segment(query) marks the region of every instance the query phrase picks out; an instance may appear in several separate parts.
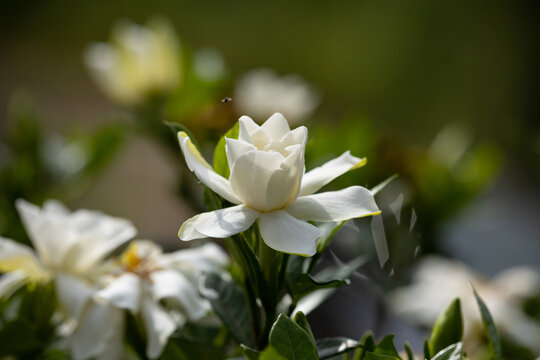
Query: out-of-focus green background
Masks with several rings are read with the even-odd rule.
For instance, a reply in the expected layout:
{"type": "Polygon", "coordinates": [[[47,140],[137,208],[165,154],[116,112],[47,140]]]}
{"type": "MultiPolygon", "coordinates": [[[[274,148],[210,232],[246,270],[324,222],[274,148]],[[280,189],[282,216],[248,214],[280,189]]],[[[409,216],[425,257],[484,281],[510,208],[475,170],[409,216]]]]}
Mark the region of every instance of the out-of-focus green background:
{"type": "MultiPolygon", "coordinates": [[[[466,131],[474,143],[489,143],[500,161],[498,170],[458,213],[432,212],[427,205],[418,218],[431,233],[418,236],[436,236],[442,241],[438,251],[458,257],[477,270],[490,275],[510,266],[521,264],[540,265],[540,226],[537,220],[540,214],[540,137],[537,107],[538,91],[538,53],[537,11],[533,1],[338,1],[275,1],[271,2],[231,1],[76,1],[57,0],[34,2],[5,2],[1,4],[0,41],[0,141],[4,141],[10,126],[8,112],[14,94],[25,93],[34,100],[42,124],[48,133],[62,133],[74,127],[88,131],[116,119],[115,115],[124,111],[108,100],[91,81],[82,61],[82,53],[89,43],[107,40],[114,21],[124,18],[143,23],[152,15],[163,15],[172,21],[185,49],[213,48],[221,53],[228,68],[229,86],[221,95],[232,95],[235,79],[252,68],[269,67],[282,74],[296,73],[318,89],[322,100],[314,119],[326,125],[328,148],[316,150],[336,155],[349,148],[360,149],[368,139],[362,134],[340,130],[337,124],[343,118],[368,124],[371,132],[385,141],[379,143],[378,155],[362,171],[380,174],[380,180],[392,174],[388,168],[407,175],[420,177],[431,168],[416,169],[413,154],[425,150],[447,125],[454,124],[466,131]],[[400,163],[403,149],[412,154],[407,164],[400,163]],[[429,217],[434,214],[450,215],[443,219],[429,217]],[[437,229],[428,226],[437,222],[437,229]]],[[[175,245],[177,228],[194,210],[172,196],[177,174],[175,164],[182,161],[141,136],[129,140],[84,196],[70,206],[97,208],[111,214],[132,219],[140,231],[140,236],[175,245]]],[[[447,189],[436,184],[432,198],[441,199],[447,189]]],[[[322,138],[326,132],[315,129],[312,134],[322,138]]],[[[438,179],[427,178],[424,189],[438,179]]],[[[452,202],[454,194],[448,190],[448,203],[452,202]]],[[[444,201],[438,203],[438,209],[444,208],[444,201]]]]}

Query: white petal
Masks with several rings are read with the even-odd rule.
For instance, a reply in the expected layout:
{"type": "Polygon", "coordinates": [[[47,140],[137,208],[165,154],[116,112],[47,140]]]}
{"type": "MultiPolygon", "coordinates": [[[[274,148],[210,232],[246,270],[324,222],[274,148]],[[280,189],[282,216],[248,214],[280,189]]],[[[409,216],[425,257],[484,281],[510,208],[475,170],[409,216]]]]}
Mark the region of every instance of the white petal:
{"type": "Polygon", "coordinates": [[[88,300],[90,299],[94,292],[93,287],[78,278],[67,274],[57,273],[54,280],[55,287],[58,300],[63,310],[69,319],[78,321],[88,300]]]}
{"type": "Polygon", "coordinates": [[[78,327],[69,339],[71,350],[71,354],[74,360],[86,360],[99,355],[105,352],[109,343],[119,332],[123,332],[123,310],[107,305],[100,305],[92,302],[85,311],[78,327]]]}
{"type": "Polygon", "coordinates": [[[333,159],[321,166],[313,169],[305,174],[302,180],[300,196],[309,195],[314,193],[327,184],[336,178],[351,170],[355,169],[362,166],[367,162],[366,158],[361,159],[353,156],[347,151],[337,158],[333,159]]]}
{"type": "Polygon", "coordinates": [[[179,132],[178,134],[179,142],[187,164],[190,170],[194,172],[197,177],[202,183],[227,200],[235,204],[239,204],[240,202],[232,190],[229,181],[215,172],[210,165],[206,162],[185,132],[179,132]]]}
{"type": "Polygon", "coordinates": [[[318,228],[306,222],[296,219],[284,211],[276,211],[268,213],[263,213],[259,221],[259,226],[263,240],[269,247],[282,252],[306,256],[313,256],[316,252],[316,245],[321,233],[318,228]]]}
{"type": "Polygon", "coordinates": [[[140,308],[140,302],[142,295],[141,293],[142,289],[142,279],[138,276],[132,273],[124,273],[113,281],[106,287],[95,294],[94,298],[97,302],[110,304],[120,308],[130,310],[134,313],[138,312],[140,308]]]}
{"type": "Polygon", "coordinates": [[[229,138],[225,138],[226,144],[226,153],[229,165],[229,169],[231,169],[235,161],[241,156],[251,150],[256,150],[255,146],[250,143],[243,141],[229,138]]]}
{"type": "Polygon", "coordinates": [[[371,191],[359,186],[353,186],[339,191],[329,192],[300,197],[298,198],[286,208],[286,211],[294,217],[305,220],[318,221],[341,221],[353,218],[375,215],[381,213],[376,204],[371,191]]]}
{"type": "Polygon", "coordinates": [[[28,281],[28,277],[23,271],[19,270],[15,270],[4,274],[0,276],[0,299],[4,297],[8,297],[12,295],[16,291],[20,288],[28,281]]]}
{"type": "Polygon", "coordinates": [[[206,302],[198,295],[196,287],[185,277],[179,271],[169,270],[163,270],[161,271],[156,271],[151,274],[153,296],[157,300],[165,299],[172,300],[174,304],[179,305],[185,310],[184,312],[190,320],[197,320],[203,317],[209,309],[206,302]]]}
{"type": "Polygon", "coordinates": [[[197,275],[201,272],[219,271],[229,263],[229,259],[226,253],[217,245],[213,243],[207,243],[204,245],[199,247],[180,250],[163,255],[162,258],[164,262],[163,265],[167,267],[171,267],[180,271],[185,274],[192,275],[197,275]]]}
{"type": "Polygon", "coordinates": [[[145,327],[147,335],[147,347],[146,354],[151,359],[155,359],[162,353],[163,349],[167,343],[169,337],[175,330],[176,326],[172,318],[167,313],[162,306],[147,297],[144,297],[142,305],[142,310],[141,314],[145,327]]]}
{"type": "Polygon", "coordinates": [[[246,116],[242,116],[239,120],[239,135],[238,139],[242,141],[252,143],[251,133],[252,134],[259,130],[259,125],[256,124],[250,117],[246,116]]]}
{"type": "Polygon", "coordinates": [[[37,277],[43,276],[43,270],[38,259],[37,259],[33,250],[27,246],[6,238],[0,237],[0,272],[8,272],[14,270],[23,270],[27,275],[37,277]]]}
{"type": "Polygon", "coordinates": [[[241,199],[243,203],[254,209],[261,211],[266,210],[266,188],[269,180],[273,173],[278,170],[285,159],[282,155],[276,152],[252,151],[240,156],[231,168],[230,183],[235,194],[241,199]]]}
{"type": "Polygon", "coordinates": [[[66,254],[66,258],[63,264],[75,272],[85,272],[102,262],[104,258],[117,248],[133,238],[137,232],[134,226],[130,221],[123,219],[109,216],[100,212],[81,209],[72,213],[69,219],[69,225],[73,230],[76,242],[69,250],[66,254]]]}
{"type": "Polygon", "coordinates": [[[258,212],[243,205],[239,205],[197,215],[188,220],[184,223],[179,231],[179,239],[186,241],[207,237],[222,238],[228,237],[246,230],[250,227],[259,216],[258,212]]]}
{"type": "Polygon", "coordinates": [[[271,140],[279,140],[290,131],[289,125],[287,121],[284,116],[280,113],[275,113],[267,119],[261,126],[261,128],[271,140]]]}
{"type": "Polygon", "coordinates": [[[286,147],[292,145],[298,144],[302,146],[302,149],[304,149],[307,141],[308,131],[308,130],[305,126],[301,126],[287,133],[281,140],[282,143],[284,147],[286,147]]]}
{"type": "Polygon", "coordinates": [[[268,182],[265,195],[266,199],[265,210],[269,211],[281,208],[283,207],[295,199],[299,191],[303,172],[304,159],[303,150],[299,145],[293,145],[297,148],[289,155],[285,161],[281,163],[280,169],[276,170],[271,176],[268,182]]]}
{"type": "Polygon", "coordinates": [[[54,257],[63,256],[63,249],[62,244],[65,244],[62,228],[59,224],[63,215],[52,213],[48,214],[44,212],[37,206],[22,199],[17,199],[16,206],[27,233],[42,262],[46,264],[53,262],[54,257]]]}

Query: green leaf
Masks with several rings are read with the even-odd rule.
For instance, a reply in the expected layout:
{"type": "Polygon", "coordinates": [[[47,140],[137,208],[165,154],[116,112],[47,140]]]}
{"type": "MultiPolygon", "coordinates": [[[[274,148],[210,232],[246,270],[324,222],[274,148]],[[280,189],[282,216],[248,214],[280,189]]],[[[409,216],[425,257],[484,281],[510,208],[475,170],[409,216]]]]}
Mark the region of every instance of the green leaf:
{"type": "Polygon", "coordinates": [[[429,343],[428,339],[425,339],[424,342],[423,346],[424,358],[426,360],[430,360],[431,358],[431,354],[429,348],[429,343]]]}
{"type": "Polygon", "coordinates": [[[260,357],[259,360],[289,360],[281,355],[274,347],[270,345],[262,352],[260,357]]]}
{"type": "Polygon", "coordinates": [[[374,353],[378,355],[382,355],[399,358],[399,355],[395,347],[394,343],[394,339],[395,335],[391,334],[384,337],[375,348],[373,352],[374,353]]]}
{"type": "Polygon", "coordinates": [[[227,132],[218,142],[215,149],[214,154],[213,166],[215,171],[227,179],[229,178],[230,172],[225,148],[226,144],[225,138],[237,139],[239,134],[239,124],[237,121],[234,126],[230,129],[227,132]]]}
{"type": "MultiPolygon", "coordinates": [[[[284,314],[280,314],[272,327],[269,337],[269,343],[271,350],[268,351],[283,357],[284,359],[295,360],[309,360],[318,359],[318,355],[316,345],[312,337],[300,326],[294,322],[284,314]]],[[[275,359],[265,354],[261,359],[275,359]]]]}
{"type": "Polygon", "coordinates": [[[364,357],[362,358],[365,360],[401,360],[399,359],[401,358],[392,356],[386,355],[376,354],[371,352],[366,352],[364,357]]]}
{"type": "Polygon", "coordinates": [[[462,360],[463,356],[463,349],[462,344],[463,343],[459,342],[458,343],[450,345],[436,354],[432,359],[433,360],[462,360]]]}
{"type": "Polygon", "coordinates": [[[306,273],[301,273],[294,281],[294,285],[291,287],[292,291],[293,302],[297,302],[301,298],[308,294],[313,292],[317,290],[329,288],[338,288],[349,283],[349,281],[340,279],[327,281],[318,281],[312,276],[306,273]]]}
{"type": "Polygon", "coordinates": [[[240,344],[244,344],[250,347],[255,347],[255,338],[253,332],[252,320],[250,316],[247,298],[241,289],[231,281],[225,280],[215,273],[210,273],[205,276],[202,282],[200,292],[211,304],[213,309],[216,314],[230,331],[233,338],[240,344]]]}
{"type": "Polygon", "coordinates": [[[490,359],[497,360],[502,360],[502,354],[501,341],[494,322],[492,317],[487,307],[476,291],[473,286],[473,292],[479,308],[486,333],[489,346],[491,353],[490,359]]]}
{"type": "Polygon", "coordinates": [[[316,342],[319,356],[320,359],[325,359],[332,358],[338,355],[346,353],[357,348],[361,346],[360,342],[350,339],[342,337],[335,337],[333,338],[328,338],[322,339],[316,342]]]}
{"type": "Polygon", "coordinates": [[[431,334],[429,345],[430,354],[435,354],[452,344],[454,344],[462,340],[463,332],[463,323],[460,302],[459,298],[456,298],[438,318],[436,321],[431,334]]]}
{"type": "Polygon", "coordinates": [[[409,343],[407,342],[406,341],[404,345],[407,357],[407,360],[415,360],[414,354],[409,343]]]}
{"type": "Polygon", "coordinates": [[[296,313],[293,320],[297,324],[305,331],[309,334],[309,335],[314,341],[314,337],[306,316],[302,311],[296,313]]]}
{"type": "Polygon", "coordinates": [[[366,332],[360,340],[359,342],[360,346],[359,347],[355,353],[353,359],[356,360],[362,360],[366,356],[367,352],[371,352],[374,351],[376,345],[373,336],[374,335],[370,332],[366,332]]]}
{"type": "Polygon", "coordinates": [[[86,146],[88,150],[88,162],[84,168],[84,172],[92,175],[97,173],[111,160],[116,153],[124,139],[125,128],[120,126],[107,126],[101,128],[86,140],[86,146]]]}
{"type": "Polygon", "coordinates": [[[248,360],[259,360],[259,358],[261,355],[262,354],[258,351],[254,349],[248,347],[242,344],[240,346],[241,351],[248,360]]]}
{"type": "Polygon", "coordinates": [[[203,201],[208,211],[213,211],[224,208],[223,207],[224,199],[214,192],[209,188],[205,186],[203,188],[203,201]]]}

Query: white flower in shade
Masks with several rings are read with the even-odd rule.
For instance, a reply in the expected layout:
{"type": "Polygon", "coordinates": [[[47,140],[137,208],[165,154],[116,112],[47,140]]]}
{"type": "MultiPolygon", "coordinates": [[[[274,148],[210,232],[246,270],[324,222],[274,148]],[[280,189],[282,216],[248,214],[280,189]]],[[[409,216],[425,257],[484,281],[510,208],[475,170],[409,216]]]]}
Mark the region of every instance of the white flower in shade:
{"type": "Polygon", "coordinates": [[[319,97],[315,91],[300,77],[296,75],[289,75],[281,77],[273,71],[269,69],[257,69],[246,73],[240,80],[235,89],[234,103],[236,104],[240,113],[247,113],[259,119],[264,119],[268,117],[276,111],[283,113],[292,124],[299,123],[303,121],[312,114],[319,103],[319,97]]]}
{"type": "Polygon", "coordinates": [[[307,137],[307,128],[302,126],[291,131],[283,115],[275,113],[260,127],[247,116],[239,118],[239,139],[226,139],[226,152],[230,170],[230,178],[226,179],[215,172],[202,157],[185,132],[179,132],[179,141],[188,166],[203,184],[236,206],[200,214],[186,221],[178,232],[181,240],[190,240],[207,237],[224,238],[247,230],[257,219],[263,240],[269,247],[282,252],[310,256],[315,254],[317,242],[322,232],[308,221],[326,222],[347,220],[353,218],[379,214],[379,210],[370,191],[360,186],[354,186],[338,191],[313,194],[338,176],[365,163],[365,159],[356,158],[347,152],[323,165],[304,174],[304,153],[307,137]]]}
{"type": "Polygon", "coordinates": [[[178,86],[180,79],[180,54],[178,40],[171,25],[161,19],[151,19],[144,27],[127,21],[119,22],[113,29],[111,42],[93,44],[85,52],[84,59],[94,79],[104,92],[113,100],[121,104],[130,106],[139,104],[152,94],[160,94],[169,92],[178,86]]]}
{"type": "Polygon", "coordinates": [[[489,281],[459,262],[433,256],[427,258],[420,263],[414,274],[411,285],[398,288],[388,295],[388,302],[394,312],[424,326],[430,326],[434,323],[438,316],[450,303],[456,297],[460,298],[463,313],[466,343],[473,349],[483,336],[483,326],[480,314],[472,291],[471,282],[488,307],[500,331],[517,343],[527,347],[540,354],[540,326],[522,311],[522,300],[528,296],[533,296],[540,293],[540,273],[530,268],[521,267],[507,270],[496,276],[493,281],[489,281]]]}
{"type": "MultiPolygon", "coordinates": [[[[197,289],[198,278],[202,272],[219,271],[227,264],[228,258],[222,250],[214,244],[207,244],[198,248],[177,251],[165,255],[157,245],[149,241],[133,241],[121,257],[121,262],[114,275],[110,276],[103,288],[94,294],[94,300],[100,304],[118,309],[127,310],[136,315],[140,316],[146,332],[147,345],[146,352],[149,359],[157,358],[162,352],[171,334],[177,329],[182,327],[186,321],[197,321],[204,317],[210,309],[209,304],[199,296],[197,289]]],[[[103,350],[106,354],[121,354],[122,350],[121,336],[116,338],[110,338],[103,350]]],[[[97,325],[90,317],[88,323],[102,329],[107,321],[97,325]]],[[[122,333],[123,323],[121,322],[115,329],[115,333],[122,333]]]]}
{"type": "Polygon", "coordinates": [[[31,281],[46,281],[54,279],[56,284],[61,285],[63,275],[90,278],[110,253],[136,235],[136,231],[132,224],[126,220],[111,217],[98,212],[87,210],[80,210],[70,213],[61,203],[50,200],[45,203],[42,209],[23,200],[17,200],[16,205],[34,249],[9,239],[0,238],[0,271],[6,272],[0,280],[0,295],[11,292],[26,282],[31,281]]]}
{"type": "MultiPolygon", "coordinates": [[[[70,212],[59,202],[48,200],[42,209],[23,200],[17,200],[16,206],[35,250],[9,239],[0,238],[0,271],[6,272],[0,279],[0,296],[7,296],[27,282],[41,282],[54,281],[56,294],[66,319],[61,330],[63,336],[78,328],[80,318],[87,316],[97,318],[102,315],[112,323],[120,319],[106,312],[100,312],[89,306],[94,289],[94,282],[102,270],[104,260],[110,253],[135,236],[136,230],[129,221],[111,217],[95,211],[81,210],[70,212]]],[[[93,347],[87,345],[87,339],[93,335],[113,336],[106,330],[87,328],[84,338],[72,343],[72,351],[75,359],[90,358],[84,356],[87,349],[93,347]]]]}

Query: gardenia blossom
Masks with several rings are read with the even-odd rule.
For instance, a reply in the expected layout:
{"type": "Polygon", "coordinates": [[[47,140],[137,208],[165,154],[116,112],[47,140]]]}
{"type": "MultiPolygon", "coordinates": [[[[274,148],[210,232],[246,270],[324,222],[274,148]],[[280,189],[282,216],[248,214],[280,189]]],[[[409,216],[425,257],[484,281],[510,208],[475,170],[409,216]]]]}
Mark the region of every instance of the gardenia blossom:
{"type": "Polygon", "coordinates": [[[257,219],[262,239],[269,247],[282,252],[310,256],[315,255],[317,242],[321,235],[321,230],[306,221],[326,222],[347,220],[353,218],[379,214],[372,192],[360,186],[352,186],[343,190],[313,194],[337,177],[364,164],[365,160],[353,156],[347,152],[323,165],[305,173],[304,154],[307,137],[307,127],[301,126],[291,131],[285,117],[276,112],[261,127],[245,115],[239,119],[239,139],[226,138],[226,151],[230,172],[229,180],[217,174],[202,157],[185,132],[179,132],[179,141],[188,166],[201,182],[235,206],[197,215],[184,223],[179,232],[180,240],[190,240],[207,237],[224,238],[248,230],[257,219]]]}
{"type": "Polygon", "coordinates": [[[394,312],[424,326],[432,326],[438,316],[450,303],[456,297],[460,297],[462,306],[466,342],[473,348],[484,336],[482,320],[471,287],[471,282],[488,307],[500,331],[517,343],[528,347],[540,355],[540,326],[533,319],[528,317],[522,310],[523,298],[540,294],[540,274],[531,268],[521,267],[509,269],[496,276],[492,281],[488,281],[459,262],[433,256],[427,258],[420,263],[412,279],[412,284],[397,289],[389,294],[389,304],[394,312]]]}
{"type": "Polygon", "coordinates": [[[104,92],[113,100],[121,104],[129,106],[140,104],[150,95],[166,93],[174,89],[180,82],[180,54],[177,37],[170,24],[161,19],[152,19],[144,27],[127,21],[118,23],[113,29],[111,42],[93,44],[85,52],[84,59],[94,79],[104,92]]]}
{"type": "Polygon", "coordinates": [[[266,118],[276,111],[282,112],[293,125],[302,122],[312,113],[319,103],[319,97],[313,88],[308,85],[302,78],[296,75],[292,75],[280,76],[270,69],[256,69],[245,74],[238,83],[235,89],[234,102],[241,113],[248,113],[258,119],[262,119],[266,118]]]}
{"type": "MultiPolygon", "coordinates": [[[[94,294],[93,298],[99,304],[113,307],[119,310],[127,310],[140,317],[145,328],[147,343],[146,353],[149,359],[157,358],[162,352],[171,334],[177,329],[182,327],[186,321],[197,321],[204,317],[210,309],[209,303],[199,296],[197,289],[198,277],[202,272],[219,271],[227,264],[228,259],[224,252],[215,244],[207,244],[198,248],[182,250],[167,254],[163,254],[160,247],[150,241],[134,241],[124,253],[118,267],[108,278],[104,287],[94,294]]],[[[123,358],[122,336],[101,337],[104,354],[111,354],[100,358],[123,358]]],[[[116,323],[111,333],[122,334],[124,326],[123,321],[116,323]]],[[[89,325],[103,328],[105,324],[95,324],[89,319],[89,325]]]]}
{"type": "MultiPolygon", "coordinates": [[[[104,259],[114,250],[135,236],[136,230],[129,221],[115,218],[91,210],[78,210],[70,213],[60,202],[48,200],[42,209],[23,200],[17,200],[16,206],[35,250],[9,239],[0,238],[0,271],[6,272],[0,279],[0,296],[8,296],[27,282],[43,282],[54,281],[57,297],[66,319],[62,327],[63,335],[67,335],[78,327],[80,318],[85,314],[97,315],[92,309],[87,309],[93,290],[93,283],[103,264],[104,259]]],[[[72,349],[75,354],[84,353],[79,342],[75,342],[72,349]]],[[[79,355],[74,359],[82,359],[79,355]]],[[[111,317],[105,316],[111,321],[111,317]]]]}

